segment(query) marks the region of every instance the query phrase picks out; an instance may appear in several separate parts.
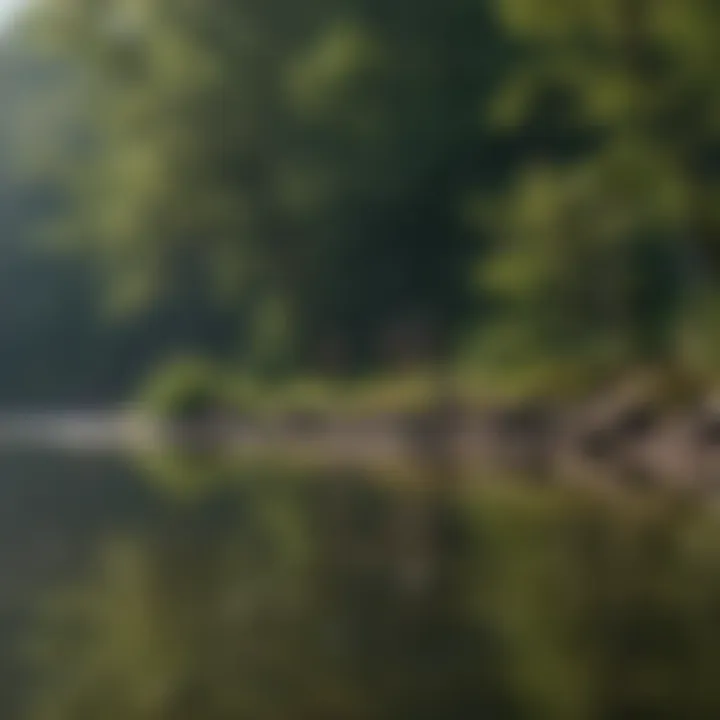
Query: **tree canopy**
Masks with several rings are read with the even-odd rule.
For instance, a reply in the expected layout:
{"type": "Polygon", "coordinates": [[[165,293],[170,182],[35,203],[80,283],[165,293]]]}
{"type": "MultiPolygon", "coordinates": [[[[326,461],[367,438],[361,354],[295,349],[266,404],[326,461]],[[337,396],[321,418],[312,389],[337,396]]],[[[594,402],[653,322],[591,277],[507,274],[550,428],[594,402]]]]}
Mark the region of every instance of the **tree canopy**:
{"type": "Polygon", "coordinates": [[[716,382],[714,367],[720,343],[714,323],[718,301],[718,93],[714,81],[716,8],[707,0],[617,0],[576,4],[553,0],[453,0],[410,4],[404,0],[268,1],[57,0],[41,3],[26,38],[48,40],[72,81],[54,111],[74,108],[70,124],[54,123],[48,135],[66,152],[61,180],[50,183],[68,212],[67,235],[84,247],[93,285],[105,288],[113,310],[154,317],[151,328],[190,325],[179,334],[212,354],[232,355],[240,366],[272,373],[348,373],[451,359],[544,383],[586,384],[647,366],[716,382]],[[207,335],[198,327],[220,326],[207,335]]]}

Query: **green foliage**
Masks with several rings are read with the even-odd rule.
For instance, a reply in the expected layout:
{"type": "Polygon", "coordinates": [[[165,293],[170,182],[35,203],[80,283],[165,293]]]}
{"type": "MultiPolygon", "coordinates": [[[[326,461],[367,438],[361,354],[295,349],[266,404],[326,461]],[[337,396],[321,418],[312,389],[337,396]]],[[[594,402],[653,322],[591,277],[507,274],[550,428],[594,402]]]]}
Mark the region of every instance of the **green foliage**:
{"type": "Polygon", "coordinates": [[[714,109],[720,101],[715,80],[717,7],[702,0],[668,0],[654,4],[629,0],[577,3],[534,0],[508,0],[499,5],[506,26],[520,47],[515,75],[499,95],[496,116],[507,126],[532,135],[534,127],[546,139],[537,152],[544,160],[539,170],[519,174],[519,180],[499,204],[492,224],[497,247],[496,260],[481,267],[482,283],[501,307],[497,324],[482,346],[500,355],[501,362],[529,371],[540,366],[584,368],[589,383],[636,366],[681,367],[694,373],[698,368],[699,343],[682,341],[678,334],[701,323],[719,288],[718,199],[720,129],[714,109]],[[694,358],[685,356],[692,345],[694,358]]]}
{"type": "Polygon", "coordinates": [[[408,327],[421,328],[428,339],[411,352],[424,358],[454,345],[471,315],[473,299],[466,272],[478,249],[458,210],[466,195],[490,178],[494,148],[478,116],[493,83],[501,43],[483,3],[455,0],[416,12],[403,1],[388,4],[365,0],[330,4],[323,0],[295,4],[286,0],[218,0],[200,5],[148,1],[141,10],[130,0],[113,0],[95,12],[83,0],[69,0],[47,10],[48,33],[69,45],[70,54],[95,81],[93,118],[100,145],[83,178],[78,221],[90,247],[110,269],[111,288],[121,306],[142,305],[189,283],[231,308],[249,339],[241,352],[246,363],[273,369],[343,372],[386,362],[408,327]],[[282,315],[283,337],[278,337],[278,312],[282,315]]]}
{"type": "MultiPolygon", "coordinates": [[[[569,3],[564,0],[451,0],[418,9],[406,0],[310,0],[299,7],[288,0],[213,0],[205,3],[65,0],[40,5],[38,33],[61,51],[54,62],[72,73],[71,90],[61,102],[46,86],[39,94],[54,110],[43,114],[63,136],[53,164],[71,168],[72,192],[61,191],[69,233],[92,261],[87,293],[104,290],[118,316],[137,314],[131,335],[139,357],[127,358],[125,377],[136,375],[162,356],[188,351],[227,359],[271,385],[293,376],[339,376],[420,368],[461,355],[484,381],[525,391],[575,391],[645,368],[687,372],[714,383],[714,351],[709,340],[720,274],[720,128],[718,121],[716,10],[709,0],[616,0],[569,3]]],[[[11,140],[40,134],[24,122],[31,113],[21,102],[11,140]]]]}
{"type": "Polygon", "coordinates": [[[146,387],[140,394],[142,406],[162,418],[181,422],[206,419],[222,409],[228,401],[221,370],[210,362],[200,359],[187,358],[174,361],[164,366],[146,382],[146,387]]]}
{"type": "Polygon", "coordinates": [[[0,322],[0,401],[4,406],[97,405],[127,398],[141,376],[168,356],[184,352],[212,352],[222,357],[237,349],[238,320],[198,293],[190,281],[168,301],[154,306],[140,318],[108,314],[102,300],[107,283],[90,255],[72,251],[80,231],[68,211],[82,197],[81,170],[95,151],[97,142],[91,121],[86,72],[76,64],[42,46],[31,24],[3,31],[0,41],[0,92],[4,117],[0,129],[0,300],[2,315],[0,322]]]}

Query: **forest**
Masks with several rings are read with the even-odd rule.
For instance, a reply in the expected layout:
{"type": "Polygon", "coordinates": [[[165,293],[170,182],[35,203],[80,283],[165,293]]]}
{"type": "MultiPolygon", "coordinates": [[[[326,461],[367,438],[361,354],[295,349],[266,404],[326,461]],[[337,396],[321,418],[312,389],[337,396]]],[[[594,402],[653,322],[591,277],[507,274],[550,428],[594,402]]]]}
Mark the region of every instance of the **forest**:
{"type": "Polygon", "coordinates": [[[30,0],[0,35],[0,581],[0,716],[48,720],[429,720],[489,717],[498,720],[606,720],[719,718],[720,596],[718,500],[720,453],[720,2],[707,0],[30,0]]]}
{"type": "Polygon", "coordinates": [[[308,377],[331,381],[450,370],[455,378],[494,395],[579,395],[638,377],[658,378],[662,387],[683,395],[714,390],[720,341],[716,309],[720,309],[720,95],[715,78],[720,10],[711,0],[422,0],[204,0],[44,0],[2,37],[0,76],[4,121],[0,130],[0,212],[2,216],[0,403],[101,404],[126,398],[152,370],[186,358],[201,358],[258,381],[308,377]]]}

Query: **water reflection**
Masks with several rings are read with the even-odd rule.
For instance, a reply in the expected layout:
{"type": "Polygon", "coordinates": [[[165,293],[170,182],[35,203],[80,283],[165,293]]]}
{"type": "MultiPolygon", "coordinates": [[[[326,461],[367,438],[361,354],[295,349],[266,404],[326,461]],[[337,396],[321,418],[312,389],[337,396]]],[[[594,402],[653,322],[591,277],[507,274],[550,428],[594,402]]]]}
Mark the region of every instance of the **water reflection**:
{"type": "Polygon", "coordinates": [[[411,483],[357,473],[237,471],[223,483],[180,503],[169,497],[163,511],[128,531],[113,534],[101,543],[94,568],[54,596],[32,631],[40,679],[29,716],[34,720],[364,720],[659,718],[707,718],[720,716],[720,695],[715,676],[720,666],[720,518],[713,508],[667,492],[620,497],[591,490],[529,486],[512,483],[449,485],[443,481],[411,483]]]}

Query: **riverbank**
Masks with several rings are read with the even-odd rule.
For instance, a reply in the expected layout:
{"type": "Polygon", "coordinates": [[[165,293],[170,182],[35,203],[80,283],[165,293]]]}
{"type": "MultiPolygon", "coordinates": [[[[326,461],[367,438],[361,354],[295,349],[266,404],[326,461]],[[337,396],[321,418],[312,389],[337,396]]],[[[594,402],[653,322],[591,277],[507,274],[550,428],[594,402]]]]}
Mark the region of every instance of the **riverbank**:
{"type": "Polygon", "coordinates": [[[335,416],[290,415],[267,420],[214,421],[157,425],[155,436],[161,446],[192,452],[230,451],[238,456],[304,458],[326,463],[371,464],[412,463],[416,465],[468,469],[518,470],[538,476],[580,473],[603,473],[682,484],[708,483],[720,478],[720,414],[708,409],[660,414],[646,408],[628,408],[605,417],[598,417],[587,408],[525,406],[508,408],[465,409],[458,407],[429,408],[419,413],[381,415],[360,420],[335,416]]]}
{"type": "Polygon", "coordinates": [[[272,412],[228,407],[209,410],[192,417],[172,418],[137,408],[103,412],[66,412],[0,413],[0,447],[60,449],[81,452],[167,452],[197,455],[220,453],[243,457],[285,458],[335,464],[407,464],[519,470],[539,476],[591,472],[605,472],[685,484],[720,482],[720,407],[709,401],[670,405],[659,403],[655,397],[637,392],[596,397],[579,402],[519,401],[490,404],[454,394],[436,396],[398,408],[349,410],[341,404],[276,406],[272,412]]]}

